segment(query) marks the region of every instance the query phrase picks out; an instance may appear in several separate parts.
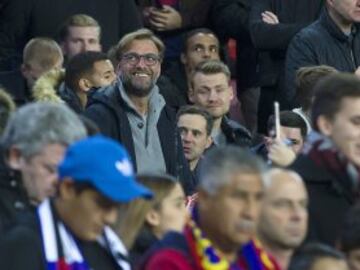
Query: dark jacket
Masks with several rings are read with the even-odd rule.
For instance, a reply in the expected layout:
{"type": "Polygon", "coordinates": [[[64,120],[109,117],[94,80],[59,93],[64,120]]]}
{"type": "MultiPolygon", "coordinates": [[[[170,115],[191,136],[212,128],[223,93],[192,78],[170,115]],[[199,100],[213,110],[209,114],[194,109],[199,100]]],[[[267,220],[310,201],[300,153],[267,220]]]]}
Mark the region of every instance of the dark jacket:
{"type": "Polygon", "coordinates": [[[324,0],[304,0],[300,1],[296,0],[253,0],[250,15],[250,32],[255,48],[259,50],[258,69],[258,78],[259,86],[273,86],[281,83],[283,75],[283,70],[287,47],[296,33],[318,18],[323,5],[324,0]],[[265,11],[270,11],[278,17],[279,24],[267,24],[262,21],[262,13],[265,11]]]}
{"type": "Polygon", "coordinates": [[[236,39],[236,50],[237,54],[236,61],[236,77],[238,94],[239,92],[255,85],[256,57],[257,59],[256,51],[250,37],[249,29],[248,25],[249,21],[250,6],[251,0],[214,0],[212,3],[210,17],[214,30],[221,41],[225,42],[230,38],[236,39]]]}
{"type": "Polygon", "coordinates": [[[186,94],[184,95],[179,89],[171,80],[171,79],[164,75],[163,75],[158,78],[157,84],[159,88],[159,93],[163,96],[165,100],[167,105],[174,109],[176,111],[177,111],[183,106],[187,104],[187,98],[186,94]]]}
{"type": "MultiPolygon", "coordinates": [[[[18,225],[13,228],[5,235],[0,235],[0,269],[19,270],[25,269],[30,270],[44,270],[48,269],[42,239],[39,219],[37,215],[32,216],[22,220],[18,225]]],[[[109,253],[108,249],[104,249],[101,245],[96,242],[88,241],[83,241],[77,238],[73,235],[75,241],[85,261],[89,264],[91,269],[102,269],[107,270],[111,269],[122,270],[122,268],[116,264],[114,258],[109,253]]],[[[57,242],[58,255],[62,257],[65,250],[61,250],[62,246],[57,242]]]]}
{"type": "Polygon", "coordinates": [[[4,88],[6,92],[8,92],[12,97],[17,106],[19,106],[23,105],[28,102],[31,101],[31,92],[27,85],[27,83],[20,70],[14,70],[16,71],[12,71],[0,72],[0,86],[4,88]]]}
{"type": "Polygon", "coordinates": [[[305,182],[309,197],[309,224],[307,240],[310,241],[318,241],[335,246],[334,245],[346,213],[353,204],[355,203],[356,197],[351,191],[351,181],[347,175],[343,174],[336,174],[331,172],[325,168],[320,166],[307,156],[301,154],[291,166],[291,168],[301,175],[305,182]]]}
{"type": "Polygon", "coordinates": [[[289,47],[286,60],[285,90],[288,101],[292,101],[295,95],[295,73],[298,68],[306,66],[323,65],[328,65],[337,69],[343,72],[354,72],[360,64],[360,30],[358,25],[354,25],[352,33],[350,36],[344,34],[331,18],[326,10],[324,10],[319,19],[314,23],[297,34],[294,38],[289,47]]]}
{"type": "MultiPolygon", "coordinates": [[[[103,89],[93,96],[84,114],[97,124],[103,134],[112,138],[122,143],[128,151],[136,168],[136,159],[130,124],[124,109],[125,104],[121,96],[117,84],[114,86],[110,86],[103,89]]],[[[176,115],[172,108],[165,106],[160,115],[157,126],[159,136],[165,162],[168,173],[177,177],[181,180],[184,190],[188,194],[193,191],[194,185],[189,168],[184,156],[181,142],[176,127],[176,115]]]]}
{"type": "MultiPolygon", "coordinates": [[[[211,0],[179,0],[179,8],[178,10],[181,16],[182,20],[182,28],[195,28],[201,26],[206,22],[211,0]]],[[[140,9],[151,6],[155,7],[157,0],[136,0],[137,3],[140,9]]]]}
{"type": "Polygon", "coordinates": [[[4,234],[7,231],[23,217],[30,215],[32,215],[34,211],[34,207],[30,205],[28,197],[22,183],[21,179],[20,172],[12,170],[5,164],[4,159],[1,155],[0,166],[0,236],[4,234]]]}
{"type": "Polygon", "coordinates": [[[221,123],[221,129],[225,136],[228,144],[234,144],[241,147],[250,147],[252,144],[252,138],[251,134],[245,127],[234,121],[225,117],[224,117],[221,123]]]}
{"type": "Polygon", "coordinates": [[[6,62],[7,58],[12,58],[18,55],[22,55],[22,51],[27,41],[34,37],[42,36],[55,38],[60,27],[67,18],[75,14],[83,13],[91,16],[98,21],[102,29],[102,41],[104,52],[112,45],[116,44],[122,36],[141,27],[141,22],[137,12],[136,6],[134,0],[109,0],[105,1],[99,0],[55,0],[51,1],[43,0],[12,0],[6,2],[0,12],[0,61],[6,62]]]}

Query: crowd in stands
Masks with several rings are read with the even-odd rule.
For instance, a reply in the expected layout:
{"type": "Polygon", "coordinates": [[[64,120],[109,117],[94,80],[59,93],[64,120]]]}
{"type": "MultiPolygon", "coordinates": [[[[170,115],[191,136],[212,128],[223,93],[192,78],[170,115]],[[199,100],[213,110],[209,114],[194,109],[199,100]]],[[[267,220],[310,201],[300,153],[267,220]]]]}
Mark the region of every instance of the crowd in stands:
{"type": "Polygon", "coordinates": [[[360,270],[360,0],[52,0],[3,0],[0,7],[0,269],[9,270],[348,270],[360,270]]]}

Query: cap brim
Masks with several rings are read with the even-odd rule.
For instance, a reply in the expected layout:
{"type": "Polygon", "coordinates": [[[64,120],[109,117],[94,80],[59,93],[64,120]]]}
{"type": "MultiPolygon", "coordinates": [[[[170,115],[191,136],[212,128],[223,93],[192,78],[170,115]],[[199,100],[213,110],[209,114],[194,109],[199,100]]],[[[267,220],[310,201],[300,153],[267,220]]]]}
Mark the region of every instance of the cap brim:
{"type": "Polygon", "coordinates": [[[115,185],[109,185],[105,187],[102,185],[96,185],[97,180],[95,183],[96,188],[107,197],[114,201],[119,202],[128,202],[137,198],[151,199],[153,198],[153,194],[149,189],[135,181],[125,181],[120,184],[117,180],[115,185]]]}

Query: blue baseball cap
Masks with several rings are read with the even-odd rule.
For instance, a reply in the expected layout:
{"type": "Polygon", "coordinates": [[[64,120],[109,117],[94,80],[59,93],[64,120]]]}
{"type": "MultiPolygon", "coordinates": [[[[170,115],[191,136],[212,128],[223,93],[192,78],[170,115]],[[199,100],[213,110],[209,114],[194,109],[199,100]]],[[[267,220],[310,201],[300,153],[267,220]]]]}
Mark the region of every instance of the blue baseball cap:
{"type": "Polygon", "coordinates": [[[66,177],[72,178],[76,182],[82,182],[91,184],[96,189],[105,196],[110,199],[117,202],[128,202],[136,198],[141,197],[149,199],[152,198],[152,192],[148,189],[136,181],[132,165],[127,152],[124,147],[117,142],[101,135],[96,135],[79,141],[69,146],[66,152],[64,159],[60,165],[58,171],[60,180],[66,177]]]}

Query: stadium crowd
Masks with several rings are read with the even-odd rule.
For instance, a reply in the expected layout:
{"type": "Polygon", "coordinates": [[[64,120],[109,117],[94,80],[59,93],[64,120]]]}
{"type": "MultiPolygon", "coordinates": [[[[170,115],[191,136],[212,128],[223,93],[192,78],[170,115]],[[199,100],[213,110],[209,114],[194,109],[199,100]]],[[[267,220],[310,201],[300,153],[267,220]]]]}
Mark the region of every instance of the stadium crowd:
{"type": "Polygon", "coordinates": [[[0,7],[0,270],[318,270],[360,270],[360,0],[23,0],[2,0],[0,7]]]}

